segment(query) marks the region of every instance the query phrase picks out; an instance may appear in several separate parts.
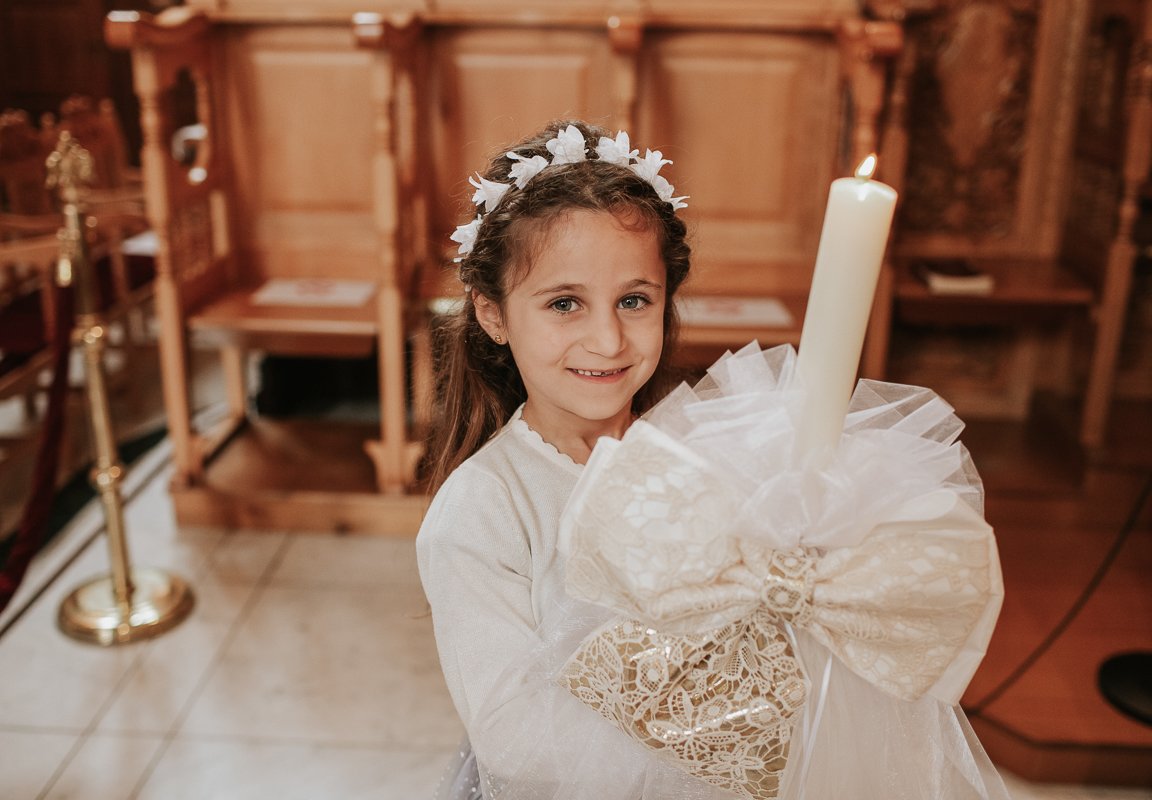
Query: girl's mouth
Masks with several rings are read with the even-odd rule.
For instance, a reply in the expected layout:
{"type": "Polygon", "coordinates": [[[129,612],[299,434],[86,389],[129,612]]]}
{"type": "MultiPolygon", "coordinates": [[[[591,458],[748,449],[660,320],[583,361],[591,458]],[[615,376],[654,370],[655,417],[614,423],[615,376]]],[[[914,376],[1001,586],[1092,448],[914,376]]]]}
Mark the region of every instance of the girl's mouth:
{"type": "Polygon", "coordinates": [[[610,370],[587,370],[571,368],[571,371],[583,377],[602,378],[615,376],[624,372],[625,368],[610,370]]]}

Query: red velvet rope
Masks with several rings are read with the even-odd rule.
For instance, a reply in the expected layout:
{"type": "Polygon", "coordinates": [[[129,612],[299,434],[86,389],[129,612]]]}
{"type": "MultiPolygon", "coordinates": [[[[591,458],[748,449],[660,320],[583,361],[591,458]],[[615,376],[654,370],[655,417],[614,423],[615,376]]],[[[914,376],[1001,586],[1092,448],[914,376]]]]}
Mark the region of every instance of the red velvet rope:
{"type": "Polygon", "coordinates": [[[53,378],[49,391],[47,408],[42,426],[30,491],[19,526],[5,564],[0,571],[0,611],[4,610],[15,594],[33,558],[43,543],[47,520],[56,494],[56,482],[66,418],[65,409],[69,386],[69,361],[75,312],[73,286],[59,287],[53,280],[47,290],[54,291],[53,378]]]}

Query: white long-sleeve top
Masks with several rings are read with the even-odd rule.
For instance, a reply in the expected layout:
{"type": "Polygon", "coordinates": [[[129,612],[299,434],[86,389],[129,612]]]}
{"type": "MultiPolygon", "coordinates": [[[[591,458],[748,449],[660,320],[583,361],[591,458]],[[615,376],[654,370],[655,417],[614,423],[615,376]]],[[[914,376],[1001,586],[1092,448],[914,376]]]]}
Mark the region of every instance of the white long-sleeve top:
{"type": "Polygon", "coordinates": [[[432,610],[438,650],[447,685],[462,720],[470,732],[477,713],[508,663],[510,653],[528,653],[537,643],[536,632],[542,622],[545,583],[555,568],[558,518],[583,468],[542,440],[521,418],[518,411],[507,425],[449,476],[434,498],[421,526],[416,543],[421,579],[432,610]]]}
{"type": "MultiPolygon", "coordinates": [[[[720,796],[713,789],[659,760],[552,681],[539,659],[544,640],[567,623],[568,610],[557,543],[560,516],[583,468],[559,452],[528,427],[517,411],[507,425],[447,479],[433,500],[416,540],[421,579],[432,610],[436,640],[445,680],[489,788],[503,786],[500,797],[581,799],[699,798],[720,796]]],[[[581,636],[580,630],[560,634],[581,636]]]]}

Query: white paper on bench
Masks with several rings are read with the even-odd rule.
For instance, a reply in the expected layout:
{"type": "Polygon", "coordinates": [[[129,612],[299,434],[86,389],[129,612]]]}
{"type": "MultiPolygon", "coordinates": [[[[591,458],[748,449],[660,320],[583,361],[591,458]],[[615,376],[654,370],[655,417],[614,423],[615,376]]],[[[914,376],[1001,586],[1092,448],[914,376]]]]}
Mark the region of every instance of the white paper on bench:
{"type": "Polygon", "coordinates": [[[350,307],[363,305],[374,296],[376,285],[373,281],[322,279],[273,279],[268,281],[252,295],[251,302],[255,305],[324,306],[350,307]]]}
{"type": "Polygon", "coordinates": [[[786,328],[794,325],[794,317],[778,298],[752,298],[732,296],[692,296],[679,298],[680,317],[683,324],[704,327],[775,327],[786,328]]]}

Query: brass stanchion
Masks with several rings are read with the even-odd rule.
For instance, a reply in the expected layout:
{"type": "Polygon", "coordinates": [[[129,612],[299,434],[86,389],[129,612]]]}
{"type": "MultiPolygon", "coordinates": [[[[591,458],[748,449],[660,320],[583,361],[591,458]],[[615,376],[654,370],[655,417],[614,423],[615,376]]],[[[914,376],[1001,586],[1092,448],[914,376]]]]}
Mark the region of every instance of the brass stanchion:
{"type": "Polygon", "coordinates": [[[181,578],[153,568],[131,569],[123,519],[123,502],[119,491],[124,472],[116,451],[103,360],[107,331],[100,318],[94,272],[88,257],[86,233],[81,208],[82,189],[92,178],[92,158],[66,131],[48,160],[49,186],[58,190],[63,205],[64,227],[59,231],[60,251],[57,279],[64,285],[75,283],[78,337],[83,349],[91,431],[95,462],[90,476],[103,507],[108,540],[111,574],[93,579],[70,593],[59,608],[58,623],[62,631],[73,638],[103,645],[122,644],[154,637],[181,622],[195,605],[192,591],[181,578]]]}

